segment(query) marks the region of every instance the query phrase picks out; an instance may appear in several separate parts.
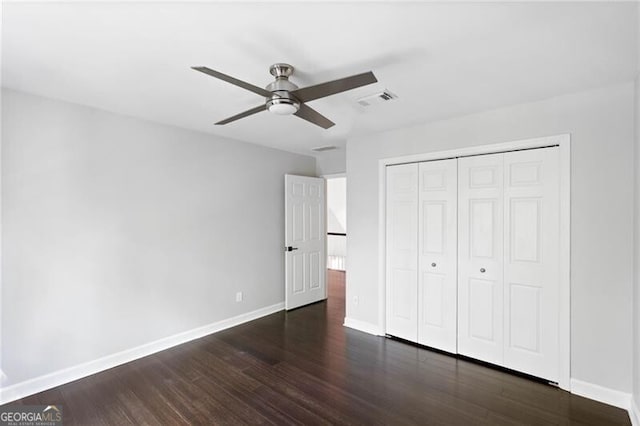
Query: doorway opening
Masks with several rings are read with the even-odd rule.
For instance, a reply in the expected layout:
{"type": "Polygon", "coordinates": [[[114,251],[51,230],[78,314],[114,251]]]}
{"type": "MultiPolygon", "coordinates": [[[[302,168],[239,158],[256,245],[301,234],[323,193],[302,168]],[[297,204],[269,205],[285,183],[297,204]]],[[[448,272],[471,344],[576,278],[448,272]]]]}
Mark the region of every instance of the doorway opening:
{"type": "Polygon", "coordinates": [[[347,235],[346,208],[346,176],[326,177],[327,205],[327,287],[328,303],[335,306],[340,309],[344,309],[345,301],[346,265],[347,259],[346,243],[347,235]]]}

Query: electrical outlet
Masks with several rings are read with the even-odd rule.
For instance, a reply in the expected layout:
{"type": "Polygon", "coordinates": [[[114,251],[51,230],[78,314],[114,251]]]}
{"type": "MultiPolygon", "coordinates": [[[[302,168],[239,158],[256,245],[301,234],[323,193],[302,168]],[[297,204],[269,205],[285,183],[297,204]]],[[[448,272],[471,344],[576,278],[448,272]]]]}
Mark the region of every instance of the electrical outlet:
{"type": "Polygon", "coordinates": [[[355,296],[352,298],[353,302],[354,305],[358,305],[359,304],[359,300],[358,296],[355,296]]]}
{"type": "Polygon", "coordinates": [[[241,292],[237,292],[236,295],[236,302],[242,302],[243,298],[243,293],[241,292]]]}

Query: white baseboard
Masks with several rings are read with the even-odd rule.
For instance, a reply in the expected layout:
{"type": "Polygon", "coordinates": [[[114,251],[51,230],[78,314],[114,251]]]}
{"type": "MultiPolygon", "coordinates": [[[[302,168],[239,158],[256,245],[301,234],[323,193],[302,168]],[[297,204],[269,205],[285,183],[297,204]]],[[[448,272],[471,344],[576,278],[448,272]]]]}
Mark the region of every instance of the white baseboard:
{"type": "Polygon", "coordinates": [[[632,426],[640,426],[640,410],[634,398],[632,396],[629,410],[629,414],[632,426]]]}
{"type": "Polygon", "coordinates": [[[591,399],[623,409],[630,410],[631,394],[611,389],[598,385],[571,378],[571,393],[591,399]]]}
{"type": "Polygon", "coordinates": [[[350,328],[370,334],[380,336],[384,334],[378,325],[366,322],[345,317],[343,325],[346,327],[350,328]]]}
{"type": "Polygon", "coordinates": [[[91,361],[8,386],[0,389],[0,405],[62,385],[82,378],[135,360],[213,333],[251,321],[284,309],[284,302],[253,311],[164,338],[91,361]]]}

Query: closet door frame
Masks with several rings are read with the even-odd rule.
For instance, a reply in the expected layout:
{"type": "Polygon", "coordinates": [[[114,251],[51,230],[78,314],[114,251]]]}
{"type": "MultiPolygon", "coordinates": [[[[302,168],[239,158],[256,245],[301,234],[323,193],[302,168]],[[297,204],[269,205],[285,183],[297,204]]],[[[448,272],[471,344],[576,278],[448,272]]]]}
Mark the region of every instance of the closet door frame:
{"type": "Polygon", "coordinates": [[[386,167],[392,165],[447,159],[477,155],[500,153],[521,150],[557,146],[559,153],[560,227],[559,244],[560,266],[559,323],[558,322],[559,350],[558,358],[559,376],[558,387],[571,392],[570,373],[570,355],[571,351],[570,322],[570,184],[571,169],[570,134],[562,134],[553,136],[462,148],[451,150],[430,152],[406,156],[386,158],[379,160],[378,171],[378,193],[379,197],[378,212],[378,242],[379,259],[378,266],[378,314],[379,334],[386,335],[386,178],[386,167]]]}

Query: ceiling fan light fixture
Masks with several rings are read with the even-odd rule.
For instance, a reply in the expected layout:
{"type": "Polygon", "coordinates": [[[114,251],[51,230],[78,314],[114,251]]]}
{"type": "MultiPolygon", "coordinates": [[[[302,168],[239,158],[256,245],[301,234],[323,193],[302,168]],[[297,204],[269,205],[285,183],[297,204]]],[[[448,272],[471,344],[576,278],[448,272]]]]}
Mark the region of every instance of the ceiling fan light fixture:
{"type": "Polygon", "coordinates": [[[299,102],[292,99],[284,98],[274,98],[267,101],[267,109],[271,112],[278,115],[289,115],[293,114],[297,112],[300,106],[299,102]]]}

